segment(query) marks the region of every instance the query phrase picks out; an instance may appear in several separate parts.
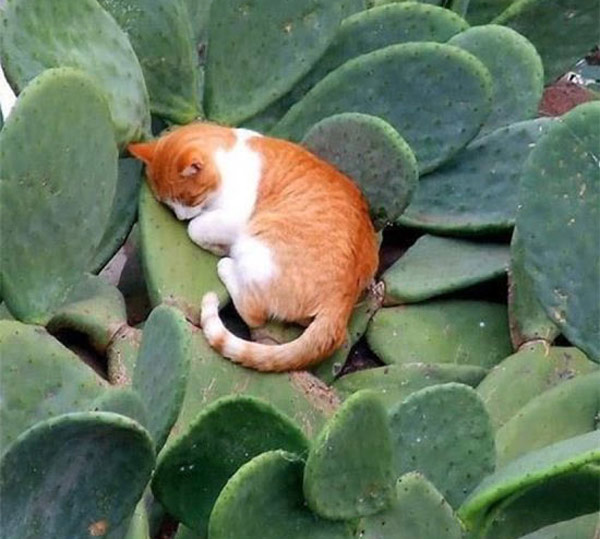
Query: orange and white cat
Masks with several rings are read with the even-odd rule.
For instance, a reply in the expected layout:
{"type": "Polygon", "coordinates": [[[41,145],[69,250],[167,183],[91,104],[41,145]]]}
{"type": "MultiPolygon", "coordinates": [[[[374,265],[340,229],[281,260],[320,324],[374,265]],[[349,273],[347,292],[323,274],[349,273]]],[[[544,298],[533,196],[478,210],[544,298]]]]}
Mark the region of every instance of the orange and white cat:
{"type": "Polygon", "coordinates": [[[173,130],[153,142],[130,144],[128,150],[146,164],[147,179],[156,198],[171,208],[179,220],[189,220],[188,235],[198,246],[224,256],[218,263],[218,274],[228,291],[238,313],[250,328],[260,327],[270,318],[309,325],[302,335],[292,342],[279,345],[266,345],[240,339],[225,328],[219,316],[217,295],[211,292],[203,297],[200,322],[208,342],[224,356],[247,367],[265,371],[279,371],[301,369],[326,358],[344,343],[349,316],[360,295],[372,281],[378,264],[378,246],[365,199],[355,184],[336,169],[299,146],[283,140],[264,137],[250,130],[229,128],[205,123],[195,123],[173,130]]]}

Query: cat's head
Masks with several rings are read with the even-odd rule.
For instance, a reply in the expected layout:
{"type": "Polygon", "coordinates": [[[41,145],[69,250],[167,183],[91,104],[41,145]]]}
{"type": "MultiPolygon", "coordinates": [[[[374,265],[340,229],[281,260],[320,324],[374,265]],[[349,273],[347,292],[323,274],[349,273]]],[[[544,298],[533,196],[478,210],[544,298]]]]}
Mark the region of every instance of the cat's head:
{"type": "Polygon", "coordinates": [[[229,129],[208,124],[196,123],[173,130],[150,142],[128,144],[128,151],[146,164],[146,175],[150,186],[156,198],[170,207],[180,220],[190,219],[199,214],[219,188],[221,180],[215,162],[215,153],[221,149],[227,149],[234,144],[234,137],[229,129]]]}

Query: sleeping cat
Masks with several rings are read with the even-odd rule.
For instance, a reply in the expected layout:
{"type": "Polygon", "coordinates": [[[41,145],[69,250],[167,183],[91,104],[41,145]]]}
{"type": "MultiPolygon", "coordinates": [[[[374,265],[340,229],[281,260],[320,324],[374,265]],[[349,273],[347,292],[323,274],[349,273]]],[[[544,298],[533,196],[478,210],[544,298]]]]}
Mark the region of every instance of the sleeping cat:
{"type": "Polygon", "coordinates": [[[188,235],[197,245],[224,257],[218,262],[218,275],[226,287],[237,311],[250,328],[260,327],[270,318],[309,325],[303,334],[292,342],[274,346],[245,341],[227,330],[219,317],[217,295],[211,292],[204,296],[201,308],[201,325],[209,344],[226,357],[247,367],[265,371],[281,371],[305,368],[329,356],[344,343],[348,321],[357,299],[373,279],[378,263],[378,248],[366,201],[354,183],[336,169],[299,146],[283,140],[265,137],[249,130],[228,128],[205,123],[196,123],[173,130],[153,142],[130,144],[128,150],[146,164],[147,179],[156,198],[171,208],[179,220],[189,220],[188,235]]]}

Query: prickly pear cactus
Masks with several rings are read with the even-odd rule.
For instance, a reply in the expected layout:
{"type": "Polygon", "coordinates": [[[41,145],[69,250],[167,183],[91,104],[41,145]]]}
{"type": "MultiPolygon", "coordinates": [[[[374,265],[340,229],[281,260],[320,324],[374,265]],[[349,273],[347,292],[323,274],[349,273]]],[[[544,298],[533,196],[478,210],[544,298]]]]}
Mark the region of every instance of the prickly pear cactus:
{"type": "Polygon", "coordinates": [[[434,43],[407,43],[384,48],[350,60],[323,79],[299,102],[291,109],[273,129],[273,135],[300,141],[311,126],[326,117],[349,111],[364,113],[380,117],[392,125],[408,143],[416,155],[421,173],[432,170],[451,157],[475,136],[489,114],[491,99],[491,78],[488,71],[475,57],[455,47],[434,43]],[[431,93],[424,97],[424,88],[431,93]],[[469,96],[469,100],[462,100],[465,95],[469,96]],[[427,106],[422,105],[425,98],[427,106]]]}
{"type": "Polygon", "coordinates": [[[418,175],[417,161],[410,147],[391,125],[377,117],[355,113],[344,113],[324,119],[311,128],[303,139],[302,144],[312,152],[333,165],[356,182],[366,196],[375,226],[380,229],[397,218],[407,206],[417,185],[418,175]]]}
{"type": "MultiPolygon", "coordinates": [[[[149,126],[148,98],[141,67],[126,35],[111,17],[93,0],[83,0],[73,3],[68,0],[56,0],[50,4],[43,0],[8,0],[2,14],[2,31],[0,35],[0,52],[4,71],[17,92],[21,92],[30,81],[47,68],[67,66],[83,70],[89,75],[104,93],[108,103],[118,142],[122,145],[131,140],[139,139],[149,126]]],[[[74,137],[73,120],[67,120],[64,115],[68,110],[70,115],[77,111],[61,105],[57,110],[62,114],[60,122],[50,121],[47,125],[69,125],[74,137]]],[[[98,155],[93,152],[89,153],[74,151],[74,155],[98,155]]],[[[86,113],[77,113],[77,121],[87,117],[86,113]]],[[[48,103],[50,111],[55,108],[48,103]]]]}
{"type": "Polygon", "coordinates": [[[598,529],[598,523],[600,516],[597,512],[587,514],[573,519],[564,521],[544,527],[521,537],[520,539],[587,539],[597,533],[598,529]]]}
{"type": "Polygon", "coordinates": [[[3,298],[12,313],[23,321],[44,324],[56,308],[63,303],[72,286],[78,282],[101,240],[110,212],[117,176],[117,150],[108,107],[100,88],[84,73],[67,67],[44,71],[22,92],[5,126],[0,133],[0,216],[0,227],[4,232],[0,260],[3,298]],[[32,153],[26,160],[21,157],[26,146],[32,153]],[[56,241],[61,239],[61,250],[57,250],[56,241]]]}
{"type": "Polygon", "coordinates": [[[0,461],[0,484],[3,494],[0,504],[0,523],[5,537],[18,537],[23,539],[68,537],[73,539],[106,536],[132,514],[150,476],[154,462],[154,451],[150,437],[145,430],[134,421],[116,414],[105,412],[81,412],[62,415],[39,423],[22,434],[0,461]]]}
{"type": "Polygon", "coordinates": [[[600,247],[596,234],[591,233],[600,221],[600,177],[598,171],[600,140],[600,103],[593,102],[578,106],[552,125],[533,150],[523,168],[520,193],[522,206],[517,218],[517,225],[522,243],[525,268],[533,280],[535,293],[547,313],[571,342],[588,354],[591,359],[600,361],[600,247]]]}

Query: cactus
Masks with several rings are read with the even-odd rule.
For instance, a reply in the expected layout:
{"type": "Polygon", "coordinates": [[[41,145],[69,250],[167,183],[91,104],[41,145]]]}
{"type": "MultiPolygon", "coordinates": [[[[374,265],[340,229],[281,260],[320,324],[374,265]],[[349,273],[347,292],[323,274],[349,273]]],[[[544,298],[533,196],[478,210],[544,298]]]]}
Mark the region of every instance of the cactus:
{"type": "Polygon", "coordinates": [[[210,513],[223,487],[241,466],[263,452],[280,449],[304,456],[308,449],[308,443],[298,426],[265,402],[247,396],[231,396],[219,399],[204,409],[178,438],[161,454],[152,484],[153,492],[170,514],[194,530],[202,537],[206,537],[210,513]]]}
{"type": "Polygon", "coordinates": [[[461,539],[463,535],[461,525],[448,504],[435,487],[422,474],[415,472],[411,472],[400,477],[396,485],[396,498],[390,508],[370,517],[364,518],[359,523],[357,534],[361,539],[434,539],[461,539]]]}
{"type": "Polygon", "coordinates": [[[359,12],[343,20],[331,44],[323,55],[306,75],[285,95],[248,121],[248,126],[261,130],[270,130],[292,105],[297,102],[316,84],[329,73],[351,59],[390,45],[409,42],[444,42],[454,35],[466,29],[468,25],[462,18],[447,10],[439,7],[411,2],[386,5],[359,12]]]}
{"type": "Polygon", "coordinates": [[[304,474],[303,489],[308,506],[316,513],[325,518],[336,520],[346,520],[374,514],[389,506],[394,496],[394,478],[392,464],[392,448],[386,413],[376,394],[368,391],[361,391],[347,399],[325,426],[310,448],[304,474]]]}
{"type": "Polygon", "coordinates": [[[303,139],[302,144],[312,152],[335,166],[358,184],[368,201],[372,219],[376,229],[380,229],[397,218],[408,204],[418,181],[418,171],[416,159],[411,149],[401,136],[386,122],[380,118],[358,113],[346,113],[333,116],[320,121],[310,129],[303,139]]]}
{"type": "Polygon", "coordinates": [[[99,0],[100,5],[108,11],[127,34],[140,63],[149,96],[151,112],[179,124],[185,124],[195,119],[198,115],[197,104],[200,100],[198,96],[197,54],[194,48],[193,32],[184,0],[169,1],[168,6],[159,0],[126,0],[126,2],[116,2],[112,0],[99,0]]]}
{"type": "Polygon", "coordinates": [[[594,431],[559,442],[535,451],[530,452],[500,468],[493,474],[487,477],[471,492],[458,511],[458,515],[468,528],[473,528],[489,509],[494,504],[514,493],[530,486],[534,486],[559,475],[576,470],[589,463],[600,463],[600,431],[594,431]]]}
{"type": "Polygon", "coordinates": [[[524,343],[534,340],[540,339],[551,344],[560,332],[558,328],[547,315],[535,294],[533,287],[533,282],[524,267],[524,249],[517,230],[515,229],[511,242],[511,259],[509,271],[508,311],[511,339],[514,347],[519,349],[524,343]]]}
{"type": "MultiPolygon", "coordinates": [[[[570,519],[576,516],[598,510],[600,506],[600,473],[597,467],[589,465],[573,472],[558,476],[533,487],[517,492],[503,500],[492,509],[486,518],[477,536],[483,539],[512,539],[552,523],[565,519],[570,519]]],[[[571,535],[564,539],[574,539],[571,535]]],[[[584,538],[590,539],[593,533],[584,538]]]]}
{"type": "Polygon", "coordinates": [[[475,243],[460,239],[443,238],[424,235],[399,258],[383,275],[386,293],[385,304],[390,305],[419,302],[446,293],[451,292],[501,276],[506,273],[509,262],[509,249],[503,245],[488,243],[475,243]]]}
{"type": "Polygon", "coordinates": [[[497,431],[496,440],[498,455],[498,464],[502,465],[524,454],[559,441],[594,430],[600,413],[600,371],[578,376],[544,392],[527,403],[497,431]]]}
{"type": "Polygon", "coordinates": [[[148,427],[148,410],[145,404],[137,393],[129,387],[109,387],[104,390],[102,394],[91,403],[88,410],[99,412],[110,412],[128,417],[147,429],[148,427]]]}
{"type": "Polygon", "coordinates": [[[142,331],[128,327],[124,327],[122,331],[115,335],[106,351],[106,355],[108,364],[108,379],[113,384],[121,386],[126,386],[131,384],[135,365],[141,342],[142,331]]]}
{"type": "Polygon", "coordinates": [[[473,26],[486,24],[499,15],[516,0],[470,0],[465,19],[473,26]]]}
{"type": "Polygon", "coordinates": [[[109,112],[103,96],[91,79],[82,73],[68,68],[60,68],[46,71],[37,77],[20,96],[5,126],[0,133],[0,176],[3,180],[0,210],[0,228],[5,231],[0,259],[3,298],[12,314],[24,321],[43,324],[63,301],[71,288],[79,279],[100,241],[108,219],[117,176],[117,152],[109,112]],[[35,153],[35,158],[22,159],[25,146],[35,153]],[[56,240],[64,238],[60,253],[56,249],[56,240]],[[93,167],[88,160],[93,157],[93,167]]]}
{"type": "Polygon", "coordinates": [[[548,347],[542,342],[526,344],[519,352],[506,358],[493,369],[477,388],[489,414],[495,430],[501,427],[532,399],[552,388],[577,376],[588,374],[596,370],[598,366],[586,358],[584,354],[576,348],[548,347]]]}
{"type": "Polygon", "coordinates": [[[451,363],[465,365],[476,365],[487,369],[493,366],[512,352],[507,323],[505,306],[486,302],[459,300],[431,301],[424,304],[381,309],[373,318],[366,335],[370,347],[385,364],[400,364],[420,362],[429,363],[451,363]]]}
{"type": "MultiPolygon", "coordinates": [[[[108,103],[118,142],[121,146],[133,139],[139,139],[149,126],[148,98],[140,65],[127,37],[111,17],[93,0],[81,0],[74,4],[68,0],[57,0],[49,4],[44,0],[8,0],[2,14],[2,31],[0,35],[0,48],[3,68],[17,93],[21,92],[32,79],[48,68],[66,66],[84,70],[103,91],[108,103]]],[[[82,142],[93,132],[86,125],[94,125],[92,98],[65,96],[63,104],[44,102],[43,107],[59,115],[60,120],[44,120],[38,115],[38,124],[68,127],[73,139],[82,142]],[[78,101],[89,106],[85,113],[75,107],[78,101]],[[79,129],[86,133],[85,138],[77,134],[79,129]]],[[[99,148],[92,149],[89,153],[73,147],[73,155],[94,156],[94,167],[88,166],[87,172],[99,170],[100,155],[99,148]]],[[[87,177],[84,173],[77,178],[87,177]]]]}
{"type": "Polygon", "coordinates": [[[75,539],[108,534],[132,514],[150,476],[154,462],[154,453],[151,441],[146,431],[135,422],[122,416],[106,412],[81,412],[58,416],[37,424],[25,432],[11,446],[0,462],[0,484],[3,494],[0,503],[0,523],[4,536],[31,539],[42,537],[52,538],[67,537],[75,539]]]}
{"type": "Polygon", "coordinates": [[[351,60],[329,74],[286,114],[273,130],[274,135],[300,141],[310,126],[331,115],[349,111],[365,113],[380,117],[392,125],[408,143],[416,155],[421,174],[432,170],[448,159],[464,146],[476,135],[489,113],[491,98],[491,79],[488,71],[475,57],[455,47],[433,43],[407,43],[384,48],[351,60]],[[427,100],[427,107],[423,106],[423,99],[427,100]],[[462,99],[466,95],[470,96],[468,100],[462,99]]]}
{"type": "Polygon", "coordinates": [[[499,129],[474,141],[447,163],[434,172],[422,178],[409,206],[397,222],[405,226],[415,227],[432,232],[466,235],[492,233],[508,230],[514,226],[519,201],[518,196],[521,167],[538,139],[544,134],[552,123],[550,119],[538,119],[517,123],[499,129]]]}
{"type": "Polygon", "coordinates": [[[118,170],[118,178],[111,211],[104,234],[88,267],[89,271],[96,273],[102,269],[124,243],[132,228],[136,219],[139,194],[141,183],[141,171],[142,165],[140,161],[129,158],[119,159],[118,170]]]}
{"type": "Polygon", "coordinates": [[[397,476],[413,471],[421,472],[437,487],[450,505],[456,508],[463,502],[467,495],[480,481],[494,470],[495,456],[493,429],[482,401],[473,389],[463,384],[448,383],[422,389],[414,393],[390,410],[389,419],[394,447],[394,469],[397,476]]]}
{"type": "Polygon", "coordinates": [[[600,361],[600,301],[600,280],[597,275],[600,264],[600,244],[590,231],[595,230],[600,219],[600,177],[598,173],[598,148],[600,144],[600,103],[592,102],[578,106],[555,123],[539,141],[523,167],[520,193],[521,209],[517,218],[517,225],[522,243],[525,269],[533,280],[535,293],[547,313],[571,343],[584,351],[592,360],[600,361]]]}
{"type": "Polygon", "coordinates": [[[304,539],[308,537],[323,539],[351,539],[353,535],[348,523],[330,521],[321,519],[306,508],[302,493],[302,474],[304,466],[302,460],[294,454],[283,451],[269,451],[258,456],[240,468],[223,489],[210,516],[209,535],[210,539],[230,539],[236,537],[260,537],[266,539],[304,539]]]}
{"type": "Polygon", "coordinates": [[[118,289],[101,278],[93,275],[84,274],[79,282],[73,286],[66,297],[64,304],[57,308],[47,323],[48,331],[55,332],[62,329],[71,329],[85,334],[88,338],[91,345],[100,353],[104,353],[114,337],[127,323],[127,317],[124,299],[118,289]]]}
{"type": "Polygon", "coordinates": [[[36,423],[50,417],[68,412],[90,409],[92,403],[103,391],[107,384],[88,367],[81,362],[78,357],[52,337],[42,328],[13,321],[0,321],[0,376],[3,394],[0,404],[0,454],[23,432],[36,423]]]}
{"type": "Polygon", "coordinates": [[[495,24],[505,25],[514,29],[532,42],[542,59],[544,66],[545,82],[550,83],[568,70],[600,40],[600,31],[598,25],[598,7],[596,0],[519,0],[513,2],[508,8],[492,21],[495,24]]]}
{"type": "Polygon", "coordinates": [[[238,123],[258,112],[289,90],[296,81],[305,74],[314,62],[322,55],[333,38],[343,15],[343,3],[314,0],[301,0],[291,3],[282,3],[277,0],[267,0],[258,6],[246,3],[241,0],[224,0],[212,3],[208,31],[210,45],[206,65],[205,94],[205,106],[208,117],[221,123],[231,124],[238,123]],[[244,43],[244,47],[240,49],[238,43],[244,43]]]}
{"type": "Polygon", "coordinates": [[[412,363],[393,365],[368,369],[351,373],[343,376],[333,383],[333,387],[343,399],[347,398],[358,391],[365,389],[376,391],[379,398],[388,410],[404,400],[411,394],[425,387],[450,382],[456,382],[465,384],[475,387],[484,377],[487,371],[480,367],[468,365],[412,363]]]}
{"type": "Polygon", "coordinates": [[[537,530],[521,537],[520,539],[590,539],[598,529],[597,525],[600,517],[598,512],[587,514],[570,520],[557,523],[537,530]]]}
{"type": "Polygon", "coordinates": [[[493,82],[492,99],[492,110],[480,132],[480,135],[489,133],[500,127],[506,126],[512,123],[536,117],[543,90],[543,68],[541,60],[534,46],[524,37],[510,28],[496,25],[486,25],[469,29],[451,38],[447,43],[463,49],[477,57],[491,73],[493,82]]]}
{"type": "Polygon", "coordinates": [[[200,306],[203,295],[209,291],[217,291],[221,303],[228,298],[227,293],[216,272],[217,256],[201,249],[189,239],[185,224],[178,222],[172,212],[155,199],[147,185],[143,185],[140,193],[139,210],[139,223],[141,236],[144,271],[150,299],[153,306],[165,303],[176,306],[194,323],[200,323],[200,306]]]}

